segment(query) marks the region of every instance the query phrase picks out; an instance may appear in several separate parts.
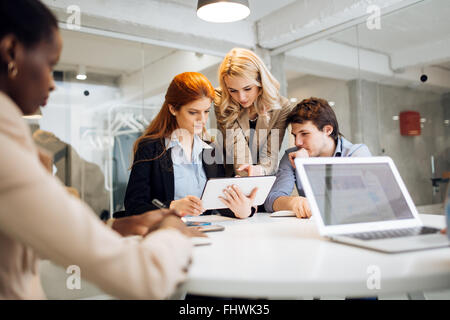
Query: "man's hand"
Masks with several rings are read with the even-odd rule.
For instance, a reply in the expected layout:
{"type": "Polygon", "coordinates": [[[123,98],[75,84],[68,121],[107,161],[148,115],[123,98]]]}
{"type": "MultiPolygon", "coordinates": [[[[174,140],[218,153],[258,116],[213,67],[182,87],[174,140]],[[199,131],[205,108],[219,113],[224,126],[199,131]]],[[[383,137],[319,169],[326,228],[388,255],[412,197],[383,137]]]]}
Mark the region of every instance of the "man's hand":
{"type": "Polygon", "coordinates": [[[305,197],[297,196],[281,196],[274,201],[273,206],[273,210],[276,211],[286,210],[290,210],[294,212],[298,218],[310,218],[312,214],[307,200],[305,197]]]}
{"type": "Polygon", "coordinates": [[[296,158],[308,158],[309,156],[309,155],[306,149],[302,148],[294,152],[289,153],[289,160],[291,164],[294,169],[296,168],[294,160],[296,158]]]}
{"type": "Polygon", "coordinates": [[[299,197],[295,197],[292,201],[292,208],[291,210],[295,212],[296,216],[299,218],[310,218],[312,214],[307,200],[305,197],[297,196],[299,197]]]}

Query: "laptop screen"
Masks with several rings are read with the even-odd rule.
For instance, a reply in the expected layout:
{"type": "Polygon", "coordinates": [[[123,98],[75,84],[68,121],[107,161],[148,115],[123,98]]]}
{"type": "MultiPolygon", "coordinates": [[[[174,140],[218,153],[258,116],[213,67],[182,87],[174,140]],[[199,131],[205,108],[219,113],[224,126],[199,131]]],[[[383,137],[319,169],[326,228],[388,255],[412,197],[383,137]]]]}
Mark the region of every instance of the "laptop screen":
{"type": "Polygon", "coordinates": [[[375,222],[413,218],[413,215],[393,174],[388,163],[375,163],[371,164],[305,164],[304,167],[312,188],[324,225],[334,225],[358,223],[375,222]]]}

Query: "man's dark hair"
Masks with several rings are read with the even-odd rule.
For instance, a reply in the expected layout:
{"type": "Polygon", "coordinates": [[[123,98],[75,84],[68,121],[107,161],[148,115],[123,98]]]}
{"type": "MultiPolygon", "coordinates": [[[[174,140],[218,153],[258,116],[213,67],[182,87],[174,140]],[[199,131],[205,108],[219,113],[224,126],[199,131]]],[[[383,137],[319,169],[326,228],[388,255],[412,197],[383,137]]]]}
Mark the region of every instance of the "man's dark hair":
{"type": "Polygon", "coordinates": [[[335,113],[326,100],[318,98],[312,97],[311,98],[302,100],[290,113],[287,118],[287,124],[296,123],[302,124],[307,121],[311,121],[319,130],[323,129],[325,125],[331,125],[333,128],[333,132],[329,135],[336,141],[341,134],[339,130],[338,124],[335,113]]]}
{"type": "MultiPolygon", "coordinates": [[[[6,35],[13,34],[24,45],[29,49],[43,40],[51,40],[54,33],[53,31],[58,28],[57,20],[50,10],[38,0],[0,0],[0,40],[4,38],[6,35]]],[[[6,67],[4,62],[1,62],[1,71],[4,71],[6,67]]]]}

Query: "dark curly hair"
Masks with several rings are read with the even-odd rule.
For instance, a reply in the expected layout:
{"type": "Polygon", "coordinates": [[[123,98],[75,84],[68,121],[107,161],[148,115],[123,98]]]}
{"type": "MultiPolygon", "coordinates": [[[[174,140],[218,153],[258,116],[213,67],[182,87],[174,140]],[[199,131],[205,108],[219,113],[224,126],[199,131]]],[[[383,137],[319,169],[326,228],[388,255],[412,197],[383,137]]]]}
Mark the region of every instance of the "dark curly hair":
{"type": "MultiPolygon", "coordinates": [[[[6,35],[13,34],[22,44],[29,49],[43,40],[51,40],[54,33],[53,31],[58,29],[58,25],[57,20],[50,10],[38,0],[0,0],[0,39],[3,39],[6,35]]],[[[6,63],[0,60],[0,72],[6,72],[6,63]]]]}
{"type": "Polygon", "coordinates": [[[335,141],[342,135],[339,131],[339,128],[335,113],[326,100],[314,97],[310,97],[312,98],[302,100],[301,102],[296,105],[287,118],[287,124],[296,123],[303,123],[307,121],[311,121],[319,130],[323,129],[325,125],[330,125],[333,127],[333,131],[330,135],[335,141]]]}

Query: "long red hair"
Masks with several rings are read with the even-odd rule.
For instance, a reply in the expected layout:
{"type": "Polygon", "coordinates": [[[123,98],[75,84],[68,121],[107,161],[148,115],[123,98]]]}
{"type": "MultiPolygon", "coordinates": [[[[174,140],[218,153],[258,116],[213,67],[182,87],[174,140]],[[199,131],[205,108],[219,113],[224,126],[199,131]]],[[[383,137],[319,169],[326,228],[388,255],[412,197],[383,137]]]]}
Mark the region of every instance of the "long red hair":
{"type": "Polygon", "coordinates": [[[175,116],[169,111],[169,104],[177,111],[183,106],[194,101],[205,97],[210,98],[213,102],[215,95],[215,91],[211,83],[203,74],[195,72],[185,72],[175,76],[168,88],[165,96],[165,100],[159,112],[146,129],[142,136],[139,137],[134,144],[133,151],[133,155],[135,155],[141,143],[146,140],[157,139],[162,139],[170,136],[172,132],[178,128],[177,122],[175,116]]]}

